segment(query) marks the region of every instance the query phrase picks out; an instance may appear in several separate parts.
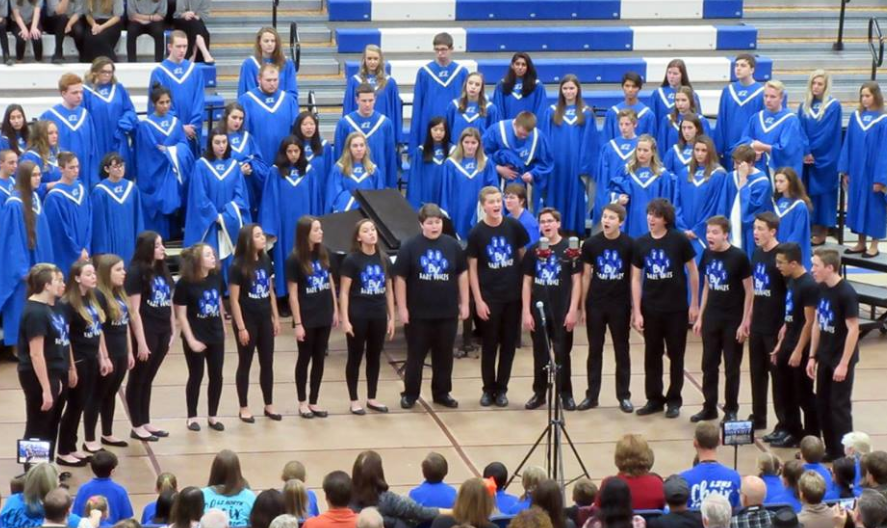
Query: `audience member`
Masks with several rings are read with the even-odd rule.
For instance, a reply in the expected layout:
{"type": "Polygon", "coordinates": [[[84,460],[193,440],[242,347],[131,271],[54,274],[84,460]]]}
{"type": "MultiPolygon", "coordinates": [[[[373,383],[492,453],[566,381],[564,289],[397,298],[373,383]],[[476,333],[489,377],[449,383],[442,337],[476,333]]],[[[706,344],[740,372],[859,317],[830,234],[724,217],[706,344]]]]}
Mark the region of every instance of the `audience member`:
{"type": "Polygon", "coordinates": [[[799,480],[799,495],[802,505],[801,511],[798,516],[801,523],[805,528],[833,528],[833,515],[830,508],[822,502],[826,492],[826,483],[820,474],[811,470],[806,470],[799,480]]]}
{"type": "Polygon", "coordinates": [[[764,504],[780,503],[780,499],[784,492],[784,487],[780,474],[782,467],[782,462],[777,456],[770,452],[766,452],[759,455],[757,461],[758,475],[765,484],[767,490],[764,500],[764,504]]]}
{"type": "Polygon", "coordinates": [[[607,481],[602,487],[599,494],[600,498],[600,506],[595,515],[588,519],[583,528],[645,528],[645,521],[639,516],[633,515],[631,489],[625,480],[614,478],[607,481]]]}
{"type": "Polygon", "coordinates": [[[718,493],[711,493],[702,500],[701,507],[701,514],[704,528],[727,528],[731,525],[732,507],[730,502],[726,495],[718,493]]]}
{"type": "Polygon", "coordinates": [[[223,510],[215,508],[209,508],[206,512],[200,519],[199,524],[199,528],[230,528],[231,524],[230,523],[228,514],[223,510]]]}
{"type": "MultiPolygon", "coordinates": [[[[219,452],[213,460],[207,485],[203,490],[206,512],[216,509],[222,510],[226,515],[226,523],[230,523],[231,527],[243,527],[248,526],[253,505],[256,499],[256,495],[249,487],[248,483],[242,474],[239,458],[233,451],[225,449],[219,452]]],[[[216,516],[212,519],[217,522],[220,518],[216,516]]]]}
{"type": "Polygon", "coordinates": [[[508,471],[505,465],[500,462],[492,462],[485,467],[483,473],[483,478],[487,479],[492,478],[495,482],[497,489],[495,499],[496,507],[501,514],[508,514],[514,509],[518,502],[518,497],[507,493],[505,489],[508,479],[508,471]]]}
{"type": "Polygon", "coordinates": [[[62,487],[58,487],[49,492],[45,497],[43,502],[44,516],[43,527],[63,527],[67,526],[67,522],[73,502],[68,490],[62,487]]]}
{"type": "Polygon", "coordinates": [[[119,521],[133,516],[132,506],[126,489],[112,480],[112,476],[115,472],[118,462],[116,455],[108,450],[101,450],[92,456],[90,463],[95,478],[81,486],[78,490],[73,506],[73,511],[78,513],[83,512],[88,499],[95,495],[104,496],[108,503],[109,510],[108,522],[113,524],[119,521]]]}
{"type": "Polygon", "coordinates": [[[537,466],[528,466],[524,468],[521,477],[521,483],[524,491],[515,505],[508,513],[514,515],[530,507],[532,500],[532,494],[538,484],[547,477],[545,471],[541,468],[537,466]]]}
{"type": "Polygon", "coordinates": [[[830,470],[822,463],[826,454],[825,446],[820,438],[810,435],[803,437],[800,443],[800,449],[801,457],[804,462],[804,469],[815,471],[824,479],[826,488],[826,500],[833,498],[831,490],[834,488],[830,470]]]}
{"type": "Polygon", "coordinates": [[[695,431],[694,440],[694,446],[699,462],[696,466],[681,473],[687,481],[691,491],[688,505],[690,509],[700,509],[706,494],[719,494],[725,496],[733,506],[739,506],[740,475],[734,470],[718,462],[717,457],[717,449],[720,444],[720,430],[715,423],[706,421],[698,424],[695,431]]]}
{"type": "Polygon", "coordinates": [[[283,490],[283,496],[285,513],[294,516],[299,519],[303,519],[308,518],[309,499],[307,487],[301,480],[295,479],[291,479],[285,482],[283,490]]]}
{"type": "Polygon", "coordinates": [[[589,478],[581,477],[573,485],[572,495],[573,505],[565,509],[565,515],[574,522],[577,527],[581,527],[588,518],[593,512],[594,506],[598,493],[598,488],[589,478]]]}
{"type": "Polygon", "coordinates": [[[845,456],[834,461],[832,465],[832,473],[834,488],[834,494],[841,499],[858,497],[862,490],[860,486],[855,485],[856,471],[856,460],[850,456],[845,456]]]}
{"type": "Polygon", "coordinates": [[[343,471],[334,471],[325,476],[323,483],[323,488],[327,506],[327,511],[318,516],[307,519],[303,524],[303,528],[356,528],[358,520],[358,515],[348,507],[352,499],[352,484],[351,477],[343,471]]]}
{"type": "Polygon", "coordinates": [[[516,515],[512,520],[508,527],[509,528],[552,528],[552,524],[550,519],[544,511],[538,508],[528,508],[516,515]]]}
{"type": "Polygon", "coordinates": [[[467,480],[460,486],[451,515],[439,515],[432,524],[430,528],[451,528],[461,525],[467,525],[477,528],[495,528],[496,525],[489,521],[495,506],[494,496],[489,492],[483,478],[472,478],[467,480]]]}
{"type": "MultiPolygon", "coordinates": [[[[107,500],[104,496],[98,495],[93,495],[87,499],[82,512],[79,514],[85,517],[91,518],[94,516],[98,517],[99,522],[99,526],[110,526],[117,523],[113,523],[109,522],[110,513],[109,512],[109,505],[107,500]]],[[[121,519],[123,522],[125,519],[121,519]]]]}
{"type": "Polygon", "coordinates": [[[357,528],[384,528],[384,520],[376,507],[370,507],[362,510],[358,516],[357,523],[357,528]]]}
{"type": "Polygon", "coordinates": [[[455,501],[457,493],[455,488],[442,482],[448,473],[448,464],[446,458],[435,452],[430,452],[422,462],[421,467],[425,481],[420,485],[409,492],[409,497],[419,504],[428,507],[452,508],[455,501]]]}
{"type": "Polygon", "coordinates": [[[760,477],[752,476],[747,476],[742,479],[740,491],[740,500],[741,510],[737,511],[730,521],[731,528],[769,528],[771,525],[772,514],[763,507],[767,491],[766,485],[760,477]]]}
{"type": "Polygon", "coordinates": [[[31,526],[39,526],[43,519],[43,502],[50,491],[59,487],[59,476],[58,471],[54,465],[49,463],[41,463],[30,468],[25,477],[22,492],[8,496],[0,512],[0,526],[7,528],[19,528],[31,526]]]}
{"type": "Polygon", "coordinates": [[[288,514],[284,514],[276,517],[271,523],[270,528],[299,528],[300,524],[298,518],[292,515],[288,514]]]}
{"type": "MultiPolygon", "coordinates": [[[[631,490],[633,509],[663,509],[665,502],[662,478],[658,475],[650,472],[654,462],[654,453],[642,436],[633,434],[626,434],[617,443],[614,456],[615,464],[620,472],[614,477],[609,477],[603,481],[602,486],[610,478],[619,478],[626,482],[631,490]]],[[[599,498],[595,501],[599,506],[599,498]]]]}
{"type": "Polygon", "coordinates": [[[156,502],[155,512],[149,520],[148,522],[141,524],[146,524],[164,526],[168,525],[171,521],[172,506],[173,506],[177,493],[177,491],[167,490],[160,493],[156,502]]]}
{"type": "Polygon", "coordinates": [[[204,494],[200,488],[193,486],[188,486],[178,493],[174,502],[169,525],[169,528],[192,528],[198,524],[204,512],[204,494]]]}
{"type": "Polygon", "coordinates": [[[669,512],[661,516],[650,519],[647,524],[649,528],[702,528],[702,519],[699,511],[690,511],[687,506],[690,495],[690,489],[685,479],[679,475],[672,475],[665,480],[663,488],[665,499],[669,512]]]}
{"type": "Polygon", "coordinates": [[[279,516],[286,513],[284,503],[283,495],[276,489],[268,489],[261,492],[256,498],[249,516],[249,526],[252,528],[269,528],[272,521],[279,516]]]}
{"type": "Polygon", "coordinates": [[[560,486],[555,480],[547,479],[539,483],[534,493],[532,500],[532,506],[540,508],[548,513],[552,523],[553,528],[576,528],[575,523],[565,515],[564,501],[560,486]]]}
{"type": "Polygon", "coordinates": [[[803,463],[799,460],[789,460],[783,467],[782,474],[784,487],[780,502],[791,506],[796,513],[800,512],[802,507],[798,492],[798,484],[801,476],[805,471],[803,463]]]}
{"type": "Polygon", "coordinates": [[[883,451],[874,451],[863,456],[861,464],[864,486],[876,490],[887,497],[887,452],[883,451]]]}
{"type": "MultiPolygon", "coordinates": [[[[157,477],[155,484],[155,492],[159,495],[166,491],[177,491],[178,489],[177,480],[174,474],[167,472],[162,472],[157,477]]],[[[154,524],[152,520],[154,518],[156,510],[156,501],[147,504],[142,511],[141,524],[154,524]]]]}
{"type": "MultiPolygon", "coordinates": [[[[301,462],[293,460],[288,462],[283,469],[281,477],[284,483],[292,479],[297,479],[305,484],[307,476],[305,467],[301,462]]],[[[309,503],[308,510],[308,515],[311,517],[319,515],[319,511],[316,493],[309,489],[307,491],[309,503]]]]}
{"type": "Polygon", "coordinates": [[[881,528],[887,520],[887,499],[880,493],[876,491],[867,489],[863,491],[856,503],[855,508],[851,511],[846,510],[839,505],[835,505],[832,510],[834,514],[834,526],[837,528],[845,527],[850,528],[881,528]]]}
{"type": "Polygon", "coordinates": [[[855,460],[855,471],[854,486],[858,489],[860,486],[862,477],[861,464],[861,460],[863,456],[871,452],[872,449],[870,436],[863,432],[855,431],[845,434],[842,439],[845,455],[851,457],[855,460]]]}

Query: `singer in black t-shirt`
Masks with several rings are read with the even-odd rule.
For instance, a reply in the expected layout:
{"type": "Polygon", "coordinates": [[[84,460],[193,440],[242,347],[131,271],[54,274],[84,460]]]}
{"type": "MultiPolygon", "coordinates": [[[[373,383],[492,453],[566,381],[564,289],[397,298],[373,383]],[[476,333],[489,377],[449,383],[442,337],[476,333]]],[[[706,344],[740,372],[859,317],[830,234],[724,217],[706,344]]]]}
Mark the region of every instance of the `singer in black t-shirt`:
{"type": "Polygon", "coordinates": [[[538,243],[531,246],[523,261],[523,326],[531,331],[534,356],[534,368],[533,397],[524,405],[528,409],[535,409],[546,403],[547,374],[545,369],[549,362],[549,342],[553,345],[555,360],[559,366],[555,394],[560,397],[565,410],[572,411],[576,408],[572,393],[570,356],[573,343],[573,330],[578,321],[579,305],[581,294],[581,269],[577,261],[579,256],[578,239],[574,249],[560,234],[561,214],[553,208],[543,208],[538,215],[542,236],[538,243]],[[545,315],[544,332],[542,317],[539,304],[545,315]]]}

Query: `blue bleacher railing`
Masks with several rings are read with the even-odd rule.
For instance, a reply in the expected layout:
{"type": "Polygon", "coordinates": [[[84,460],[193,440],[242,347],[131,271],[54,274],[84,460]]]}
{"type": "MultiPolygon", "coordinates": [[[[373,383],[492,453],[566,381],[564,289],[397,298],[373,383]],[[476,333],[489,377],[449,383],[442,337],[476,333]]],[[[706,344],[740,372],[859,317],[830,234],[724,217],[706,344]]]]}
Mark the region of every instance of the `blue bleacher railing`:
{"type": "Polygon", "coordinates": [[[291,57],[296,71],[300,71],[301,49],[300,38],[296,21],[290,23],[290,43],[291,57]]]}
{"type": "Polygon", "coordinates": [[[873,17],[869,19],[868,28],[868,44],[872,58],[871,80],[875,82],[877,73],[877,68],[883,64],[884,56],[885,40],[877,19],[873,17]]]}
{"type": "Polygon", "coordinates": [[[833,50],[837,51],[841,51],[844,49],[843,38],[845,17],[846,5],[851,0],[840,0],[841,4],[837,41],[833,45],[833,50]]]}

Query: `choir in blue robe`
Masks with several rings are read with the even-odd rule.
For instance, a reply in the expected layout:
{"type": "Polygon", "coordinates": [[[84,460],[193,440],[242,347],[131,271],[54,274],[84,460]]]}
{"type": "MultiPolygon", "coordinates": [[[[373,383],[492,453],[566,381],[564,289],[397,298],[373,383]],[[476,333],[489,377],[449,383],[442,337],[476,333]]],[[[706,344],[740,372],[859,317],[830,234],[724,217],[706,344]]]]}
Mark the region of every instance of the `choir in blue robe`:
{"type": "Polygon", "coordinates": [[[277,279],[275,283],[277,296],[286,296],[287,292],[285,276],[285,261],[295,244],[296,224],[301,216],[322,214],[320,199],[319,175],[313,166],[309,164],[304,175],[299,175],[297,169],[293,168],[287,171],[286,175],[282,175],[278,167],[272,166],[264,191],[265,200],[259,215],[259,222],[267,236],[276,238],[271,253],[277,279]]]}
{"type": "Polygon", "coordinates": [[[321,151],[315,154],[309,142],[303,143],[304,154],[306,159],[313,168],[314,172],[314,177],[317,181],[317,188],[319,189],[320,203],[320,208],[317,214],[322,214],[327,211],[328,199],[326,195],[328,188],[328,181],[330,177],[333,163],[334,163],[332,146],[325,139],[321,139],[321,151]]]}
{"type": "Polygon", "coordinates": [[[812,203],[811,224],[834,228],[836,224],[839,178],[837,167],[842,145],[835,139],[841,137],[842,120],[841,103],[830,96],[826,102],[814,100],[810,108],[806,108],[803,101],[799,107],[798,112],[801,129],[807,139],[807,148],[805,154],[811,154],[815,161],[811,164],[804,164],[802,178],[812,203]]]}
{"type": "Polygon", "coordinates": [[[445,117],[448,104],[451,100],[460,96],[468,71],[461,65],[456,62],[452,62],[446,67],[441,66],[435,61],[431,61],[418,70],[414,86],[413,108],[411,121],[409,143],[409,152],[414,152],[418,146],[424,144],[425,136],[428,129],[428,123],[432,117],[439,116],[445,117]]]}
{"type": "Polygon", "coordinates": [[[59,182],[47,194],[43,205],[45,221],[52,227],[51,238],[53,263],[66,274],[72,265],[81,258],[83,249],[91,256],[92,230],[92,216],[89,196],[84,185],[79,181],[75,181],[71,184],[59,182]]]}
{"type": "Polygon", "coordinates": [[[87,189],[91,189],[99,180],[98,171],[99,162],[97,149],[97,137],[92,117],[83,105],[71,110],[67,109],[61,104],[57,104],[42,114],[40,119],[52,121],[56,123],[59,133],[59,146],[62,151],[70,151],[76,155],[80,164],[80,178],[87,189]]]}
{"type": "Polygon", "coordinates": [[[595,188],[594,201],[592,215],[594,226],[600,222],[604,205],[613,202],[615,198],[610,191],[611,182],[621,177],[624,172],[627,163],[633,154],[639,138],[624,139],[621,135],[602,145],[599,156],[598,169],[594,174],[595,188]]]}
{"type": "Polygon", "coordinates": [[[688,143],[683,148],[675,144],[663,154],[663,163],[667,170],[677,175],[690,164],[693,158],[693,144],[688,143]]]}
{"type": "Polygon", "coordinates": [[[620,194],[628,195],[629,199],[626,209],[626,218],[622,230],[634,239],[648,232],[646,208],[649,202],[654,199],[662,197],[667,198],[672,197],[673,175],[663,168],[657,176],[650,167],[638,167],[631,171],[626,167],[621,177],[610,182],[611,191],[617,199],[620,194]]]}
{"type": "MultiPolygon", "coordinates": [[[[258,88],[258,77],[261,66],[254,56],[250,56],[244,60],[241,67],[237,93],[238,98],[245,93],[258,88]]],[[[299,93],[297,83],[297,75],[294,64],[291,59],[286,59],[285,64],[279,73],[279,88],[293,96],[298,101],[299,93]]],[[[263,59],[265,63],[272,63],[271,59],[263,59]]]]}
{"type": "Polygon", "coordinates": [[[269,95],[256,88],[239,97],[238,101],[245,109],[244,129],[250,133],[253,137],[263,160],[272,163],[280,146],[281,141],[289,135],[293,124],[299,113],[298,103],[291,95],[281,90],[269,95]]]}
{"type": "Polygon", "coordinates": [[[838,172],[849,176],[849,182],[847,192],[847,226],[855,233],[881,239],[887,237],[887,204],[882,193],[874,193],[873,188],[874,183],[887,184],[887,114],[875,111],[866,111],[861,113],[857,110],[851,115],[838,163],[838,172]]]}
{"type": "MultiPolygon", "coordinates": [[[[527,249],[537,242],[541,236],[540,228],[537,220],[528,210],[523,209],[521,214],[517,219],[525,229],[529,236],[529,240],[525,247],[527,249]]],[[[513,217],[509,211],[508,216],[513,217]]]]}
{"type": "Polygon", "coordinates": [[[3,255],[3,265],[0,269],[0,312],[2,316],[4,332],[4,345],[15,346],[17,342],[20,318],[26,299],[26,285],[25,280],[31,267],[40,262],[52,262],[52,242],[49,226],[42,214],[43,210],[38,193],[34,193],[32,199],[32,209],[36,215],[35,230],[35,248],[28,248],[28,239],[23,210],[24,205],[17,190],[13,191],[0,211],[0,230],[3,234],[0,238],[0,255],[3,255]]]}
{"type": "Polygon", "coordinates": [[[771,153],[764,153],[756,163],[759,170],[772,173],[777,169],[783,167],[792,167],[798,175],[803,174],[803,159],[807,141],[800,127],[800,122],[796,114],[784,109],[774,113],[764,109],[750,119],[738,144],[734,148],[740,144],[751,145],[753,139],[772,146],[771,153]]]}
{"type": "Polygon", "coordinates": [[[810,222],[810,213],[805,201],[798,199],[793,200],[785,197],[780,197],[773,202],[774,212],[779,216],[780,220],[777,235],[778,242],[793,242],[798,244],[801,249],[803,266],[810,268],[812,261],[810,222]]]}
{"type": "Polygon", "coordinates": [[[164,238],[169,238],[172,218],[183,204],[184,187],[193,168],[194,162],[182,125],[179,119],[169,114],[161,117],[151,113],[147,118],[139,123],[136,136],[136,180],[139,190],[145,217],[145,228],[157,232],[164,238]]]}
{"type": "Polygon", "coordinates": [[[546,206],[554,207],[562,214],[562,229],[576,233],[584,233],[588,207],[586,187],[583,177],[590,177],[597,166],[597,156],[600,150],[599,136],[593,112],[590,107],[584,107],[584,123],[579,126],[575,105],[566,106],[561,125],[556,125],[553,121],[557,106],[551,105],[546,111],[540,125],[543,133],[551,145],[558,145],[553,151],[554,167],[546,187],[547,191],[543,199],[546,206]]]}
{"type": "Polygon", "coordinates": [[[249,200],[250,212],[255,217],[259,206],[258,200],[260,196],[270,169],[259,150],[254,138],[249,132],[242,129],[237,132],[228,133],[228,139],[231,150],[231,156],[241,164],[247,163],[253,171],[249,176],[244,174],[249,200]]]}
{"type": "Polygon", "coordinates": [[[544,85],[537,79],[534,90],[529,94],[525,96],[522,94],[523,78],[518,78],[510,95],[505,95],[503,89],[503,81],[500,80],[495,89],[492,100],[493,104],[498,109],[499,119],[514,119],[521,111],[529,111],[541,119],[548,105],[547,96],[544,85]]]}
{"type": "Polygon", "coordinates": [[[755,82],[748,86],[743,86],[738,80],[724,88],[720,97],[717,123],[714,133],[714,140],[717,151],[721,154],[723,160],[730,160],[733,149],[742,137],[745,128],[752,116],[763,109],[763,100],[764,84],[755,82]]]}
{"type": "Polygon", "coordinates": [[[126,163],[130,163],[134,160],[131,145],[134,140],[135,129],[138,125],[138,118],[132,101],[125,87],[119,83],[93,86],[84,85],[84,93],[83,106],[89,111],[95,128],[97,160],[96,167],[100,172],[100,163],[104,156],[110,152],[115,152],[121,155],[126,163]]]}
{"type": "Polygon", "coordinates": [[[603,128],[601,132],[602,137],[602,141],[608,141],[621,136],[618,124],[618,112],[626,108],[633,109],[637,115],[637,123],[636,134],[639,136],[646,134],[656,137],[657,127],[656,119],[653,113],[647,106],[640,102],[633,105],[628,105],[623,101],[609,108],[607,111],[603,128]]]}
{"type": "Polygon", "coordinates": [[[359,73],[348,78],[343,103],[343,117],[357,110],[356,97],[355,93],[358,86],[364,83],[368,84],[374,88],[376,96],[374,110],[387,117],[393,124],[398,142],[403,142],[403,126],[402,111],[403,104],[395,78],[386,75],[384,85],[380,90],[376,76],[371,76],[363,80],[359,73]]]}
{"type": "Polygon", "coordinates": [[[545,196],[548,182],[554,167],[553,157],[547,137],[536,127],[526,139],[521,140],[514,134],[514,120],[502,120],[495,126],[487,131],[483,137],[483,148],[495,165],[511,167],[518,174],[513,183],[519,183],[526,186],[520,176],[529,171],[532,176],[532,191],[529,201],[532,205],[531,210],[535,212],[542,208],[542,197],[545,196]]]}
{"type": "MultiPolygon", "coordinates": [[[[660,124],[658,129],[657,146],[660,155],[664,157],[669,150],[674,146],[678,144],[680,137],[680,127],[683,120],[683,116],[679,115],[676,123],[673,119],[672,114],[669,114],[660,120],[660,124]]],[[[703,134],[707,136],[711,135],[710,125],[707,119],[699,113],[697,116],[701,122],[703,127],[703,134]]]]}
{"type": "Polygon", "coordinates": [[[7,150],[11,149],[11,145],[14,143],[18,146],[19,152],[24,152],[27,147],[27,143],[21,135],[17,133],[15,138],[13,139],[8,138],[6,135],[0,135],[0,150],[7,150]]]}
{"type": "MultiPolygon", "coordinates": [[[[195,154],[203,148],[201,136],[205,110],[205,97],[204,90],[205,84],[202,72],[199,67],[187,60],[177,64],[165,58],[152,72],[148,86],[149,94],[153,85],[157,83],[171,90],[171,113],[178,118],[182,125],[193,125],[196,131],[196,136],[189,144],[195,154]]],[[[147,110],[149,115],[153,113],[153,105],[149,96],[147,110]]]]}
{"type": "MultiPolygon", "coordinates": [[[[657,123],[662,121],[663,118],[674,109],[674,97],[676,92],[675,88],[668,85],[659,87],[651,93],[648,106],[655,116],[657,123]]],[[[701,109],[702,107],[697,93],[694,91],[695,108],[701,109]]]]}
{"type": "Polygon", "coordinates": [[[124,179],[116,183],[106,178],[98,183],[92,192],[91,201],[93,226],[92,231],[92,253],[97,254],[109,253],[119,255],[125,262],[129,262],[134,251],[137,237],[144,229],[144,219],[139,192],[136,185],[131,181],[124,179]]]}
{"type": "Polygon", "coordinates": [[[372,190],[385,188],[385,176],[383,170],[377,165],[372,175],[367,172],[362,162],[354,162],[350,174],[344,174],[342,164],[336,163],[333,167],[327,182],[327,212],[341,212],[354,209],[354,203],[352,199],[352,192],[357,189],[372,190]]]}
{"type": "Polygon", "coordinates": [[[397,167],[398,163],[396,147],[396,133],[392,123],[387,117],[376,111],[369,117],[364,117],[355,111],[340,119],[336,126],[333,149],[333,154],[336,160],[340,158],[348,135],[355,132],[361,133],[365,138],[372,160],[382,171],[386,178],[382,182],[383,186],[391,188],[397,187],[397,167]]]}
{"type": "Polygon", "coordinates": [[[771,181],[766,173],[754,169],[749,175],[745,185],[739,188],[739,175],[734,169],[724,180],[724,187],[721,193],[719,211],[729,218],[732,227],[730,235],[731,244],[744,250],[750,259],[755,248],[753,233],[753,226],[756,215],[762,212],[773,210],[771,181]]]}
{"type": "Polygon", "coordinates": [[[435,144],[432,160],[427,162],[423,160],[424,146],[420,146],[412,157],[406,195],[408,202],[417,210],[426,203],[440,204],[445,161],[455,148],[441,144],[435,144]]]}
{"type": "Polygon", "coordinates": [[[1,210],[5,202],[11,195],[14,191],[15,183],[15,179],[11,177],[7,179],[0,179],[0,208],[1,210]]]}
{"type": "Polygon", "coordinates": [[[725,179],[727,175],[724,169],[719,166],[712,172],[707,180],[704,175],[705,167],[700,167],[690,179],[688,173],[690,167],[684,166],[677,174],[675,180],[674,199],[676,226],[680,231],[692,231],[697,238],[690,241],[696,251],[697,263],[701,260],[702,253],[707,248],[706,234],[707,226],[706,222],[710,217],[725,213],[721,208],[721,194],[725,186],[725,179]]]}
{"type": "Polygon", "coordinates": [[[444,172],[441,193],[441,209],[445,211],[452,221],[455,232],[460,239],[466,240],[471,228],[478,222],[478,197],[481,189],[487,186],[497,186],[498,179],[493,162],[487,158],[484,168],[480,170],[476,158],[463,158],[460,162],[451,157],[444,163],[444,172]]]}
{"type": "Polygon", "coordinates": [[[38,190],[38,194],[44,199],[47,191],[46,184],[60,180],[61,176],[61,172],[58,166],[57,157],[60,152],[58,148],[50,149],[50,154],[45,164],[38,152],[31,150],[25,151],[19,160],[19,164],[26,161],[31,161],[41,168],[41,184],[38,190]]]}
{"type": "Polygon", "coordinates": [[[471,127],[476,128],[480,133],[482,137],[485,134],[486,130],[494,126],[501,118],[497,107],[491,102],[487,101],[486,106],[486,116],[478,115],[478,102],[469,102],[464,112],[459,112],[459,99],[457,98],[450,102],[446,113],[447,125],[450,132],[451,141],[455,144],[465,129],[471,127]]]}

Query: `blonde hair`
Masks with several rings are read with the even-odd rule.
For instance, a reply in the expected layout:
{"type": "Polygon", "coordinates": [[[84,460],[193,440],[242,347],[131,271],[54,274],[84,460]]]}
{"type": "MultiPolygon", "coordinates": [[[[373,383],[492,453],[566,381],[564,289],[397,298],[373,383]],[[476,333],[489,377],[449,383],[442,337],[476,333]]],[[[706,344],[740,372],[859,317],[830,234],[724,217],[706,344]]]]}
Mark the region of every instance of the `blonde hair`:
{"type": "Polygon", "coordinates": [[[58,471],[54,465],[50,463],[41,463],[32,467],[25,476],[23,494],[24,500],[30,512],[35,512],[42,509],[42,503],[45,497],[49,492],[58,487],[59,483],[59,476],[58,471]]]}
{"type": "Polygon", "coordinates": [[[759,476],[774,475],[778,475],[781,473],[782,463],[781,459],[773,453],[761,453],[757,459],[757,468],[759,472],[759,476]]]}
{"type": "MultiPolygon", "coordinates": [[[[42,170],[46,170],[49,160],[53,155],[52,148],[49,144],[49,131],[51,127],[55,127],[58,134],[58,127],[53,121],[45,120],[39,120],[33,126],[33,132],[30,134],[28,147],[39,155],[43,164],[42,170]]],[[[55,155],[57,155],[59,147],[57,143],[55,155]]]]}
{"type": "MultiPolygon", "coordinates": [[[[811,109],[814,101],[814,97],[812,93],[812,85],[815,79],[821,77],[824,81],[824,89],[821,100],[824,104],[830,96],[832,85],[832,77],[825,69],[815,69],[810,75],[807,82],[804,104],[805,108],[809,110],[811,109]]],[[[820,114],[816,119],[821,119],[824,114],[820,114]]]]}
{"type": "Polygon", "coordinates": [[[376,90],[382,90],[385,86],[387,82],[386,71],[386,64],[382,50],[380,47],[374,44],[368,44],[365,48],[362,54],[358,75],[364,81],[368,80],[371,75],[367,67],[366,62],[367,52],[373,52],[379,55],[379,63],[378,68],[374,75],[376,79],[376,90]]]}
{"type": "Polygon", "coordinates": [[[785,86],[782,81],[776,80],[771,79],[765,83],[765,88],[770,88],[774,89],[778,91],[784,95],[785,91],[785,86]]]}
{"type": "Polygon", "coordinates": [[[488,491],[484,480],[480,478],[469,478],[460,487],[453,508],[453,516],[458,523],[475,527],[482,527],[489,523],[489,519],[495,507],[495,501],[488,491]]]}
{"type": "MultiPolygon", "coordinates": [[[[646,142],[650,144],[652,152],[652,156],[650,162],[650,167],[654,174],[659,175],[664,171],[664,167],[658,154],[656,141],[650,134],[643,134],[638,139],[638,145],[642,142],[646,142]]],[[[636,170],[639,166],[637,148],[635,149],[630,160],[626,165],[627,171],[632,172],[636,170]]]]}
{"type": "Polygon", "coordinates": [[[286,512],[298,518],[305,518],[308,512],[309,500],[306,487],[303,481],[295,478],[287,481],[284,486],[283,491],[283,497],[286,512]]]}
{"type": "Polygon", "coordinates": [[[615,464],[619,471],[629,476],[639,476],[648,473],[654,464],[654,453],[642,436],[633,434],[626,434],[618,441],[615,449],[614,458],[615,464]]]}
{"type": "Polygon", "coordinates": [[[462,131],[455,149],[451,156],[456,161],[461,163],[465,156],[462,144],[464,139],[469,136],[475,138],[479,144],[475,157],[477,164],[477,168],[480,172],[486,167],[487,159],[484,150],[481,136],[478,130],[473,127],[468,127],[462,131]]]}
{"type": "Polygon", "coordinates": [[[535,466],[527,466],[522,473],[521,482],[524,492],[522,496],[522,500],[528,498],[539,484],[548,477],[545,472],[541,467],[535,466]]]}
{"type": "Polygon", "coordinates": [[[286,463],[282,470],[281,479],[286,482],[292,479],[296,479],[304,482],[306,478],[306,470],[304,465],[299,461],[294,460],[286,463]]]}
{"type": "Polygon", "coordinates": [[[370,147],[364,135],[359,132],[352,132],[347,136],[343,147],[341,156],[337,163],[344,174],[351,174],[354,164],[350,150],[353,140],[360,138],[364,140],[366,147],[366,153],[362,163],[367,173],[372,175],[375,172],[376,166],[372,161],[370,147]]]}
{"type": "Polygon", "coordinates": [[[85,517],[89,517],[91,511],[96,510],[102,512],[102,518],[104,519],[108,518],[110,514],[108,501],[103,495],[93,495],[89,497],[84,506],[84,510],[81,514],[85,517]]]}

